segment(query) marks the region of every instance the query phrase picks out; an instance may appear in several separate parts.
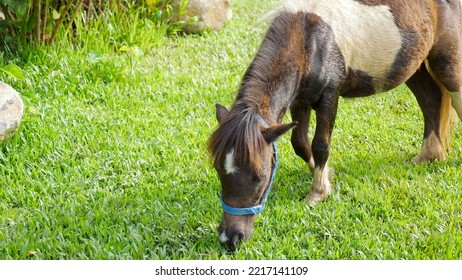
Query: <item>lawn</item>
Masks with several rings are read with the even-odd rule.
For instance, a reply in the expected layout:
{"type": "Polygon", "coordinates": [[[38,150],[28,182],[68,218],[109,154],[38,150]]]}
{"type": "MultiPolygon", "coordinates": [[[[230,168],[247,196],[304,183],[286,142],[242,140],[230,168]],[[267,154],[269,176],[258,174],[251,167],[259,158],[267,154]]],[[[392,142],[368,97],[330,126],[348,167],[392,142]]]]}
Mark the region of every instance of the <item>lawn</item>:
{"type": "Polygon", "coordinates": [[[0,76],[21,93],[26,105],[25,115],[20,129],[14,137],[0,146],[0,259],[331,259],[462,259],[462,124],[454,127],[452,148],[446,161],[414,166],[410,161],[420,150],[423,131],[423,118],[415,99],[406,87],[363,99],[341,100],[333,138],[330,165],[335,171],[334,193],[316,208],[301,201],[308,193],[312,177],[304,163],[292,151],[288,134],[279,140],[280,162],[275,182],[265,210],[256,220],[254,234],[233,253],[219,244],[216,229],[222,216],[219,200],[220,184],[206,151],[206,141],[216,126],[214,103],[218,102],[229,107],[233,102],[240,80],[257,49],[268,22],[258,20],[274,6],[274,1],[244,1],[232,1],[234,18],[218,33],[159,38],[152,44],[112,49],[89,35],[84,43],[75,47],[65,42],[56,44],[53,48],[40,48],[14,62],[22,67],[26,76],[23,81],[0,76]]]}

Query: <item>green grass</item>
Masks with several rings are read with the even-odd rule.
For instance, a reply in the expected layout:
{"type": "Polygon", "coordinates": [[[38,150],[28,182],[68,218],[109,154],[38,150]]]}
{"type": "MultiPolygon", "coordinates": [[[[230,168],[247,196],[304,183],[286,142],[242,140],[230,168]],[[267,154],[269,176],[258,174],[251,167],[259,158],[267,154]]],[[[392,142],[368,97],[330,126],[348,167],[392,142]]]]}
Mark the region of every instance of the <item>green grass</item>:
{"type": "Polygon", "coordinates": [[[233,102],[241,77],[257,49],[265,29],[265,22],[256,21],[274,5],[265,1],[233,1],[234,18],[221,32],[193,36],[149,39],[149,30],[133,30],[143,38],[127,40],[126,46],[143,52],[122,52],[117,44],[97,44],[108,34],[89,33],[86,44],[73,48],[66,40],[51,49],[42,49],[14,62],[24,69],[27,77],[21,82],[2,77],[21,92],[27,107],[20,131],[0,148],[0,259],[462,259],[462,172],[462,141],[461,124],[454,130],[452,149],[446,161],[414,166],[409,162],[420,150],[423,127],[423,120],[415,99],[405,87],[369,98],[341,101],[333,139],[330,165],[336,172],[333,194],[324,202],[314,208],[300,201],[308,193],[312,177],[305,165],[293,152],[287,135],[279,141],[280,166],[266,209],[257,219],[253,236],[233,254],[219,244],[216,229],[221,217],[219,200],[220,184],[205,149],[207,139],[216,126],[214,103],[219,102],[228,106],[233,102]]]}

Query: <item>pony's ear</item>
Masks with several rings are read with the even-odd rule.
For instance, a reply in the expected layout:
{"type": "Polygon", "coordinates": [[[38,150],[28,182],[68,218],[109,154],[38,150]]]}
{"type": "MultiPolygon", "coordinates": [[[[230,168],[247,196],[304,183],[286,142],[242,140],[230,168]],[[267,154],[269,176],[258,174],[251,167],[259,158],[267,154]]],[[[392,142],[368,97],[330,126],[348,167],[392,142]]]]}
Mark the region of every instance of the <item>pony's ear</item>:
{"type": "Polygon", "coordinates": [[[298,124],[298,122],[294,121],[294,122],[287,124],[281,124],[277,125],[267,128],[263,129],[262,132],[263,136],[267,143],[271,143],[275,141],[280,136],[287,132],[298,124]]]}
{"type": "Polygon", "coordinates": [[[216,117],[219,123],[221,124],[225,120],[229,113],[229,111],[223,106],[219,104],[216,104],[216,117]]]}

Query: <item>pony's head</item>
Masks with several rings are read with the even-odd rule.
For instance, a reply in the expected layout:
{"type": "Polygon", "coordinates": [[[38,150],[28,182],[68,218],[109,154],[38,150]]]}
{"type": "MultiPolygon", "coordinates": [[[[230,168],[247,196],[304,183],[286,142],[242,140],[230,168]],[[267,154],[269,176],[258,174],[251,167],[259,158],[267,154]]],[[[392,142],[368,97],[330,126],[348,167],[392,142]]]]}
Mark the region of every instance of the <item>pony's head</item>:
{"type": "Polygon", "coordinates": [[[214,166],[220,178],[222,189],[221,199],[223,208],[223,216],[218,230],[221,243],[226,244],[229,248],[234,249],[236,244],[241,240],[246,241],[251,233],[256,214],[262,212],[274,176],[277,163],[277,152],[275,142],[278,137],[294,127],[297,123],[283,124],[271,126],[258,114],[256,109],[237,102],[230,113],[225,107],[217,104],[216,116],[220,126],[212,135],[209,142],[209,149],[212,155],[214,166]]]}

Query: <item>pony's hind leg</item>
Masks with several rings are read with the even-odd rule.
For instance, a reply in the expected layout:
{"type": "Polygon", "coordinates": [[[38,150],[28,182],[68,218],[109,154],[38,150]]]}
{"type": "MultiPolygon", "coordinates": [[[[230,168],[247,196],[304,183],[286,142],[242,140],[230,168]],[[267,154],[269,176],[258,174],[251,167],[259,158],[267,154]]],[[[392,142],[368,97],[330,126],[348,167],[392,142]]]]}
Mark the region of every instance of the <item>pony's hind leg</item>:
{"type": "Polygon", "coordinates": [[[462,46],[458,53],[448,53],[447,56],[441,53],[433,58],[429,56],[428,62],[428,66],[434,77],[441,85],[444,89],[448,91],[451,101],[452,106],[455,110],[460,120],[462,120],[462,46]]]}
{"type": "Polygon", "coordinates": [[[304,160],[307,164],[312,173],[315,170],[314,161],[311,148],[308,137],[309,124],[311,112],[311,108],[307,108],[298,104],[294,104],[291,108],[291,112],[292,120],[298,122],[298,125],[293,129],[291,137],[291,143],[294,150],[296,154],[304,160]]]}
{"type": "Polygon", "coordinates": [[[435,78],[448,91],[452,101],[452,105],[461,120],[462,118],[462,22],[461,17],[462,8],[458,1],[451,2],[447,1],[444,12],[445,17],[440,18],[443,20],[440,25],[440,30],[438,30],[438,39],[431,51],[428,57],[428,67],[435,78]]]}
{"type": "Polygon", "coordinates": [[[445,110],[442,105],[442,101],[443,97],[442,92],[439,86],[434,80],[428,71],[423,63],[419,69],[406,83],[415,96],[422,111],[424,119],[424,138],[420,153],[413,161],[415,164],[435,160],[441,160],[445,159],[446,150],[445,145],[446,131],[441,132],[441,122],[448,121],[442,111],[445,110]]]}
{"type": "MultiPolygon", "coordinates": [[[[449,147],[451,117],[454,109],[461,120],[462,118],[462,24],[460,17],[461,8],[459,3],[458,7],[452,7],[451,11],[447,11],[448,16],[451,12],[454,18],[448,18],[447,21],[440,25],[442,29],[439,32],[439,39],[433,47],[427,59],[427,68],[430,73],[442,91],[442,99],[440,129],[445,148],[449,147]]],[[[457,5],[456,1],[452,2],[448,2],[448,5],[457,5]]]]}

